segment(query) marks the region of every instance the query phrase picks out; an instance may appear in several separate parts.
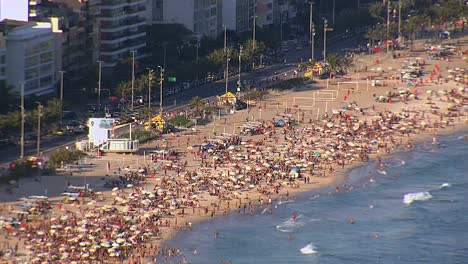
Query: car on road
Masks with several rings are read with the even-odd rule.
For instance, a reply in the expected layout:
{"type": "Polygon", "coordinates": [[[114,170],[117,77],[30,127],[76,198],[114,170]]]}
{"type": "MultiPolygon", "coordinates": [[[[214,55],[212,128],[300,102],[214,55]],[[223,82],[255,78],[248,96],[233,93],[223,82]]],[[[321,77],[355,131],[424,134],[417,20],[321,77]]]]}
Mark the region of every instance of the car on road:
{"type": "Polygon", "coordinates": [[[54,134],[58,136],[64,136],[66,134],[64,129],[58,129],[54,131],[54,134]]]}

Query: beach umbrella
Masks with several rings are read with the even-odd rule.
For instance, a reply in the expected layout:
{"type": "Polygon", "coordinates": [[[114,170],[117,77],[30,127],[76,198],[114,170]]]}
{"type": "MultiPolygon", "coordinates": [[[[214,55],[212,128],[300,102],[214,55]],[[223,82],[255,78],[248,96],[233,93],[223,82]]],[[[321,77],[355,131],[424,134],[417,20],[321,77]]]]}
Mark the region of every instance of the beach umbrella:
{"type": "Polygon", "coordinates": [[[318,152],[314,152],[316,153],[314,154],[316,157],[320,157],[322,155],[318,152]]]}

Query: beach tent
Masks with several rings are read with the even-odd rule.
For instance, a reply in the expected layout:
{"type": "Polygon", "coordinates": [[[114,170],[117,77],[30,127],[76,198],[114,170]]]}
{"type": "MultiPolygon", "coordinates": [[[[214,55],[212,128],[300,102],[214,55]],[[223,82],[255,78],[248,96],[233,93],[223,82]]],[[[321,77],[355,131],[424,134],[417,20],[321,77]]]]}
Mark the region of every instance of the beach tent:
{"type": "Polygon", "coordinates": [[[220,96],[218,96],[218,105],[226,106],[227,105],[233,105],[236,103],[237,99],[236,95],[231,92],[228,92],[220,96]]]}

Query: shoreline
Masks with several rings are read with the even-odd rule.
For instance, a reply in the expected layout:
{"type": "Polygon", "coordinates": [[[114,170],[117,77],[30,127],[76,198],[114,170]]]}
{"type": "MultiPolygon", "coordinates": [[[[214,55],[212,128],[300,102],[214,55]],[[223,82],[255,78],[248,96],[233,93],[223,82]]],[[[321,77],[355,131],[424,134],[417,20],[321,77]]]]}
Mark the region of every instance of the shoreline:
{"type": "MultiPolygon", "coordinates": [[[[334,178],[328,183],[322,183],[319,185],[306,185],[305,189],[303,184],[300,189],[287,189],[289,192],[289,198],[294,198],[309,192],[335,187],[343,184],[351,171],[357,168],[367,166],[377,161],[378,155],[373,154],[369,161],[363,162],[357,162],[347,165],[343,168],[338,169],[329,177],[334,178]]],[[[464,123],[457,123],[449,127],[436,131],[438,137],[444,137],[454,135],[460,133],[468,133],[468,126],[464,123]]],[[[412,141],[414,145],[418,145],[426,143],[428,141],[432,140],[433,135],[427,132],[425,133],[415,134],[405,140],[408,142],[412,141]]],[[[166,246],[167,242],[173,239],[178,233],[190,231],[190,229],[184,229],[171,229],[171,232],[166,233],[166,236],[161,236],[161,246],[166,246]]],[[[195,225],[204,222],[206,222],[213,218],[200,216],[194,215],[185,218],[186,222],[190,222],[195,225]]],[[[402,151],[410,151],[414,148],[409,149],[405,148],[404,149],[400,148],[389,153],[378,156],[384,160],[397,154],[402,151]]],[[[235,208],[231,208],[227,214],[217,215],[214,218],[217,218],[228,215],[235,214],[236,210],[235,208]]],[[[276,195],[271,202],[275,202],[282,198],[284,198],[283,195],[276,195]]],[[[264,204],[263,203],[262,207],[269,206],[264,204]]],[[[256,213],[252,216],[258,215],[256,213]]]]}
{"type": "MultiPolygon", "coordinates": [[[[260,194],[258,190],[254,189],[247,191],[239,191],[240,195],[231,195],[230,201],[217,200],[218,196],[211,196],[209,191],[205,190],[199,194],[197,208],[193,207],[193,213],[190,213],[190,207],[183,207],[188,211],[181,215],[179,209],[162,218],[161,222],[165,221],[168,225],[164,224],[158,227],[159,234],[155,237],[145,242],[145,248],[151,248],[155,247],[160,250],[164,247],[166,242],[172,238],[178,232],[189,227],[189,222],[191,226],[213,218],[207,212],[212,212],[213,217],[232,213],[239,209],[241,205],[251,201],[258,207],[260,197],[266,201],[269,199],[276,200],[286,196],[292,197],[315,190],[327,188],[340,185],[345,181],[348,174],[352,169],[366,165],[376,161],[378,157],[383,158],[393,155],[402,149],[391,147],[390,153],[370,153],[368,161],[364,162],[360,161],[355,161],[342,167],[333,162],[334,173],[329,173],[324,177],[311,175],[312,183],[303,183],[299,181],[299,188],[281,187],[281,191],[277,194],[260,194]],[[210,208],[203,215],[202,208],[210,208]],[[229,205],[229,201],[235,204],[229,205]],[[239,201],[239,206],[237,206],[237,201],[239,201]]],[[[429,140],[434,136],[434,132],[438,136],[446,134],[452,134],[468,130],[466,116],[462,116],[463,120],[459,123],[451,123],[447,128],[416,133],[412,133],[410,137],[402,136],[396,136],[395,140],[401,138],[400,147],[406,146],[409,142],[416,144],[429,140]]],[[[362,98],[363,106],[368,107],[373,106],[372,98],[369,99],[371,92],[356,94],[356,97],[362,98]]],[[[112,191],[105,191],[103,195],[104,200],[100,205],[104,204],[108,205],[112,203],[113,195],[112,191]]],[[[396,103],[392,105],[378,105],[380,110],[375,113],[385,110],[387,107],[401,109],[406,106],[401,103],[396,103]]],[[[310,93],[314,91],[312,90],[297,92],[291,92],[286,95],[272,96],[280,102],[278,98],[310,93]]],[[[195,169],[198,163],[194,160],[190,161],[191,155],[187,152],[185,158],[190,162],[189,166],[190,170],[195,169]]],[[[210,135],[212,126],[210,125],[200,129],[200,135],[210,135]]],[[[242,112],[233,117],[235,126],[236,122],[242,121],[246,114],[242,112]]],[[[76,206],[67,206],[67,210],[80,210],[88,208],[83,204],[76,206]]],[[[266,120],[276,116],[272,107],[269,108],[270,112],[265,111],[266,120]]],[[[147,184],[140,187],[150,187],[158,185],[156,180],[149,179],[147,184]]],[[[368,119],[370,120],[376,116],[369,115],[358,116],[359,119],[368,119]]],[[[419,101],[411,102],[410,105],[420,105],[427,100],[422,99],[419,101]]],[[[139,260],[131,259],[126,259],[124,263],[135,263],[139,260]]],[[[168,135],[167,141],[175,145],[176,138],[171,139],[168,135]]],[[[318,83],[316,88],[323,89],[324,83],[318,83]]],[[[62,197],[54,197],[49,200],[56,202],[62,197]]],[[[56,215],[64,212],[63,208],[55,211],[56,215]]],[[[126,194],[132,191],[131,188],[121,191],[126,194]]],[[[248,136],[245,138],[251,138],[258,139],[262,136],[248,136]]],[[[335,105],[341,106],[343,104],[338,99],[335,105]]],[[[196,144],[200,143],[201,139],[199,134],[196,144]]],[[[300,126],[308,126],[304,121],[300,126]]],[[[320,172],[327,170],[322,168],[317,170],[320,172]]],[[[435,88],[429,85],[427,89],[435,88]]],[[[444,87],[436,86],[439,90],[444,87]]],[[[321,123],[314,123],[316,127],[321,123]]],[[[361,104],[360,99],[355,99],[361,104]]],[[[217,128],[215,123],[212,128],[217,128]]],[[[176,144],[180,148],[180,142],[176,144]]],[[[14,202],[10,204],[16,204],[19,202],[14,202]]],[[[157,176],[166,178],[162,175],[157,176]]],[[[146,254],[147,257],[152,254],[146,254]]],[[[278,131],[282,129],[274,129],[278,131]]],[[[0,238],[0,243],[3,242],[0,238]]],[[[113,259],[106,259],[110,261],[113,259]]]]}

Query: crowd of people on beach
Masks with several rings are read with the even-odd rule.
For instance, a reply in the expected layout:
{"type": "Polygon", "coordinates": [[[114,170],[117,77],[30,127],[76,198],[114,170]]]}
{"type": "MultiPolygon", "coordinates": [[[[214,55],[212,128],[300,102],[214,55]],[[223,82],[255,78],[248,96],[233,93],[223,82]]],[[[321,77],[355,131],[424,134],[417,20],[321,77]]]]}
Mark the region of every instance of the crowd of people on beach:
{"type": "MultiPolygon", "coordinates": [[[[466,122],[466,106],[468,102],[468,89],[461,86],[457,89],[434,92],[426,91],[426,96],[414,96],[413,100],[424,100],[431,105],[428,110],[418,110],[405,105],[397,112],[374,108],[360,108],[356,102],[350,103],[346,109],[305,122],[303,113],[300,120],[291,119],[294,111],[304,113],[299,109],[286,109],[284,113],[277,112],[278,117],[288,121],[282,126],[276,126],[276,120],[249,122],[240,135],[223,133],[209,138],[204,137],[200,145],[189,146],[188,139],[185,152],[180,154],[168,145],[158,149],[150,155],[151,164],[134,170],[129,167],[123,169],[119,167],[116,173],[120,178],[109,180],[110,193],[95,193],[89,196],[72,197],[66,205],[59,201],[52,202],[43,196],[26,201],[32,206],[10,210],[9,215],[0,217],[0,232],[6,239],[15,238],[15,244],[10,255],[14,258],[21,244],[28,252],[26,263],[144,263],[155,262],[158,257],[168,261],[174,257],[180,258],[182,263],[187,263],[185,255],[180,249],[167,247],[160,248],[152,243],[165,229],[192,229],[192,223],[186,219],[189,214],[210,217],[235,211],[240,214],[254,214],[260,211],[273,213],[272,204],[273,197],[281,196],[288,200],[289,190],[313,183],[315,178],[328,177],[338,169],[353,163],[370,161],[372,155],[381,156],[401,147],[410,147],[409,135],[423,132],[432,133],[453,123],[466,122]],[[197,166],[188,166],[188,158],[195,162],[197,166]],[[441,109],[437,104],[446,105],[446,109],[441,109]]],[[[24,258],[12,263],[24,263],[24,258]]]]}
{"type": "MultiPolygon", "coordinates": [[[[191,223],[184,221],[184,216],[189,213],[210,217],[232,211],[255,213],[255,206],[266,206],[271,203],[271,195],[279,194],[286,187],[296,188],[301,184],[310,184],[310,179],[316,177],[326,177],[339,167],[358,161],[368,161],[371,154],[383,155],[404,144],[402,140],[411,134],[446,126],[465,115],[463,106],[467,101],[466,89],[451,90],[442,95],[430,94],[431,99],[451,102],[449,112],[438,109],[428,112],[414,111],[406,108],[397,113],[370,109],[341,112],[310,124],[291,122],[280,128],[275,127],[269,122],[262,122],[262,134],[242,137],[226,134],[206,140],[203,144],[188,149],[199,164],[196,168],[188,168],[182,159],[173,160],[165,172],[151,168],[144,171],[147,178],[153,178],[148,184],[131,186],[127,189],[114,188],[109,197],[103,195],[77,199],[72,205],[77,207],[74,211],[62,207],[58,210],[48,209],[54,213],[41,210],[42,214],[28,221],[24,218],[2,218],[2,229],[5,236],[15,236],[25,243],[25,248],[33,252],[28,263],[42,263],[46,261],[57,261],[71,263],[121,262],[125,260],[131,263],[142,263],[160,253],[170,258],[175,252],[151,246],[151,240],[159,235],[163,228],[191,228],[191,223]],[[205,194],[214,197],[210,206],[202,206],[200,201],[205,194]],[[258,200],[244,195],[247,191],[258,194],[258,200]],[[368,118],[360,118],[363,114],[368,118]]],[[[137,174],[127,174],[132,178],[137,174]]]]}

